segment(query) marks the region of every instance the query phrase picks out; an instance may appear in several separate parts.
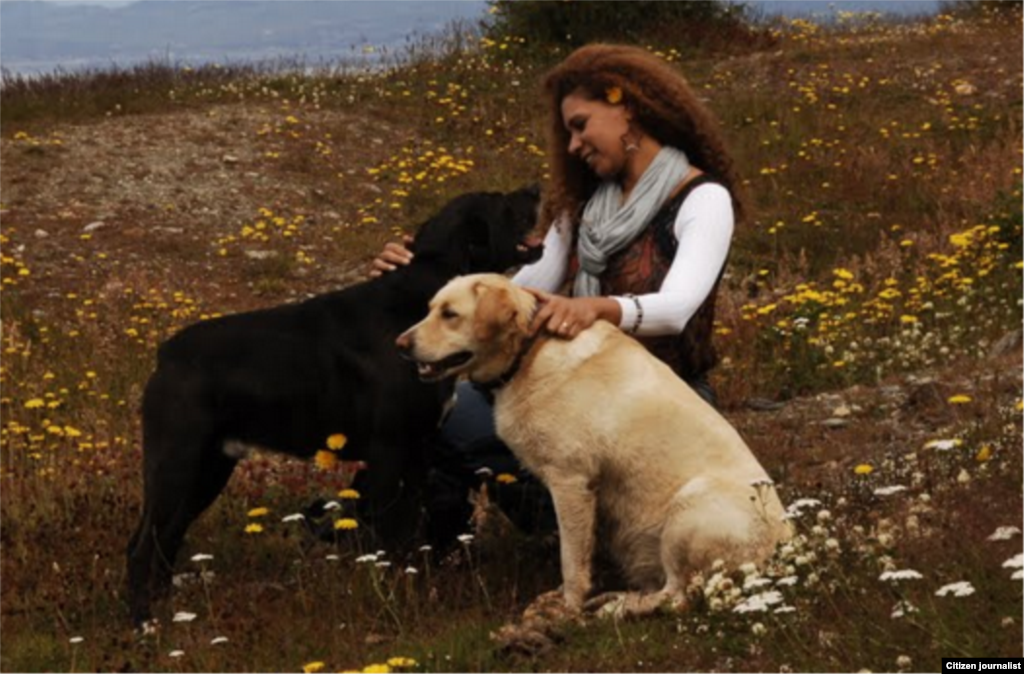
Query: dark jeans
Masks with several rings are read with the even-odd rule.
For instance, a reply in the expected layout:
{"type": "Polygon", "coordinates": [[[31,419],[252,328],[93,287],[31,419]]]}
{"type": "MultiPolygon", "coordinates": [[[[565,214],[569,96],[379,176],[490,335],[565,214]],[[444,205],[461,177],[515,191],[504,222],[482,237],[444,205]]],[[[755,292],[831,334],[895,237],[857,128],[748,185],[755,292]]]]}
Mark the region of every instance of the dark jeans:
{"type": "MultiPolygon", "coordinates": [[[[468,491],[486,481],[491,498],[520,529],[527,533],[543,533],[557,531],[557,523],[550,495],[541,483],[521,466],[508,448],[496,435],[492,403],[472,384],[462,382],[457,385],[457,400],[450,415],[441,428],[435,443],[432,467],[428,480],[428,510],[429,534],[436,544],[444,544],[469,530],[469,519],[472,509],[468,501],[468,491]],[[516,479],[512,481],[506,475],[510,475],[516,479]]],[[[688,383],[703,399],[717,409],[717,396],[705,378],[688,383]]]]}

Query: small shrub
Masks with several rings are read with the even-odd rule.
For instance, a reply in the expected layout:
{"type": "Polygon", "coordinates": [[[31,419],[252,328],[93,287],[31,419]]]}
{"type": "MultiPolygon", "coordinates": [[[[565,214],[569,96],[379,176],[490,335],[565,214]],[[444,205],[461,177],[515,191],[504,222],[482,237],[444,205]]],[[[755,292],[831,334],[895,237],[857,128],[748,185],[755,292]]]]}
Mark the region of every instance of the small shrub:
{"type": "Polygon", "coordinates": [[[496,0],[491,4],[495,19],[487,29],[487,37],[498,42],[525,36],[533,44],[541,47],[562,46],[571,48],[594,42],[605,41],[672,45],[687,52],[764,48],[771,41],[767,33],[755,28],[747,21],[745,6],[713,0],[705,0],[690,2],[615,1],[603,2],[548,2],[496,0]]]}

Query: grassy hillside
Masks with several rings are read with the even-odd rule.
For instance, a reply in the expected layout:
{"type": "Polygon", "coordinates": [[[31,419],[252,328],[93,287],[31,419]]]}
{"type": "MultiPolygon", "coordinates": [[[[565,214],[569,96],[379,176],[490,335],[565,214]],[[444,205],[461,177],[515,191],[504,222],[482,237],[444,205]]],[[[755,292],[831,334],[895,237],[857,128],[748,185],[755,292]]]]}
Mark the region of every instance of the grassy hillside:
{"type": "Polygon", "coordinates": [[[671,43],[650,46],[682,68],[723,121],[754,209],[737,231],[721,298],[716,338],[726,361],[714,373],[724,410],[780,485],[786,502],[813,499],[796,519],[802,538],[753,578],[709,578],[689,611],[626,623],[596,619],[566,628],[554,648],[534,656],[501,653],[487,636],[559,581],[555,542],[525,538],[488,516],[465,548],[447,558],[360,562],[359,531],[340,531],[337,547],[311,541],[284,517],[347,486],[352,467],[328,470],[264,455],[238,469],[226,493],[194,528],[178,565],[182,585],[160,609],[165,629],[155,638],[133,636],[124,603],[123,553],[141,498],[138,402],[159,341],[199,318],[294,300],[356,282],[382,243],[414,228],[444,201],[467,190],[513,188],[546,175],[538,78],[560,52],[539,52],[524,38],[480,42],[454,34],[396,57],[383,73],[326,70],[299,76],[279,67],[175,69],[165,66],[27,81],[5,78],[0,116],[0,298],[3,310],[0,486],[3,670],[292,671],[303,668],[433,671],[545,670],[936,671],[943,656],[1022,655],[1021,533],[992,537],[999,527],[1021,526],[1021,16],[981,14],[890,25],[852,14],[832,28],[801,21],[775,26],[767,50],[683,59],[671,43]],[[748,613],[734,608],[771,587],[782,601],[748,613]]]}

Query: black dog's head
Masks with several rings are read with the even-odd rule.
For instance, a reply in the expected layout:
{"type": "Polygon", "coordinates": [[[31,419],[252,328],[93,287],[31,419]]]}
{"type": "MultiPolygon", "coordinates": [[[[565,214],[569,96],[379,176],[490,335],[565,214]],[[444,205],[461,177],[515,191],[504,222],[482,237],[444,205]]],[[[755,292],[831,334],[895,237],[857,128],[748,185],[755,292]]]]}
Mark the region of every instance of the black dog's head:
{"type": "Polygon", "coordinates": [[[504,271],[514,266],[531,263],[539,259],[542,249],[539,239],[528,237],[536,223],[540,198],[539,190],[535,185],[509,193],[479,192],[464,194],[452,200],[436,215],[421,226],[412,247],[418,259],[440,259],[457,274],[504,271]]]}

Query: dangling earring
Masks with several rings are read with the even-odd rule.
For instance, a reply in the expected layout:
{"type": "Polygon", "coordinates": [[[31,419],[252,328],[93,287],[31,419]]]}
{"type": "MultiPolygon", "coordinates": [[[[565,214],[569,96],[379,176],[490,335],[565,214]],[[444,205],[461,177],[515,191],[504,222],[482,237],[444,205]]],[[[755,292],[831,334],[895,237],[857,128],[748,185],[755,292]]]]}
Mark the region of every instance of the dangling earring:
{"type": "Polygon", "coordinates": [[[627,154],[630,154],[639,150],[639,140],[634,138],[631,130],[621,137],[621,141],[627,154]]]}

